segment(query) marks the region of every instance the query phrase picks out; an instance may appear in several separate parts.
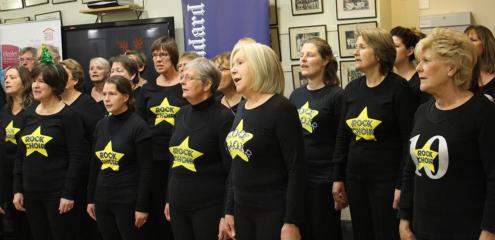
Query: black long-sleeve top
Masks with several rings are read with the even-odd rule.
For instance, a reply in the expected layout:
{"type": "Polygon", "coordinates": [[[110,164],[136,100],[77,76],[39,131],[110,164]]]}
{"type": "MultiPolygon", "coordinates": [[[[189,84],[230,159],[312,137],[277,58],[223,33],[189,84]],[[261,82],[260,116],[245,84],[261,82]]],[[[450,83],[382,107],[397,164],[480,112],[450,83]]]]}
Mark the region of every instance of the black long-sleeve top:
{"type": "Polygon", "coordinates": [[[148,212],[150,198],[152,166],[152,155],[151,136],[149,128],[143,120],[135,113],[128,111],[117,115],[111,115],[100,120],[97,125],[95,130],[94,151],[88,187],[88,203],[136,203],[136,211],[144,212],[148,212]]]}
{"type": "Polygon", "coordinates": [[[169,202],[176,207],[184,209],[196,209],[217,204],[224,204],[227,184],[227,177],[229,173],[231,160],[225,147],[225,139],[232,125],[234,117],[230,111],[212,97],[196,105],[187,105],[176,115],[174,132],[170,141],[170,151],[173,157],[170,171],[169,188],[169,202]]]}
{"type": "Polygon", "coordinates": [[[405,167],[404,172],[400,204],[400,215],[402,219],[412,220],[412,228],[416,236],[421,239],[444,240],[478,239],[482,229],[495,233],[495,164],[493,150],[495,143],[493,136],[495,132],[495,106],[480,94],[475,94],[472,98],[462,105],[452,110],[440,110],[436,108],[434,99],[419,107],[415,115],[410,142],[410,156],[405,167]]]}
{"type": "Polygon", "coordinates": [[[180,84],[166,87],[156,85],[156,82],[149,82],[141,88],[136,104],[138,113],[146,122],[150,127],[152,134],[153,156],[153,161],[170,161],[170,155],[168,148],[170,139],[175,122],[174,117],[181,107],[189,103],[182,97],[182,89],[180,84]]]}
{"type": "Polygon", "coordinates": [[[343,91],[339,86],[326,86],[317,90],[308,90],[306,86],[302,86],[293,91],[289,99],[298,109],[299,118],[302,126],[303,132],[305,152],[306,174],[307,182],[311,184],[328,183],[332,181],[332,159],[334,150],[335,140],[342,104],[341,99],[343,91]]]}
{"type": "Polygon", "coordinates": [[[390,72],[379,85],[371,88],[367,86],[365,76],[348,83],[343,95],[343,111],[337,134],[334,156],[334,181],[343,181],[345,177],[375,180],[397,181],[397,188],[400,188],[400,177],[405,159],[407,158],[409,135],[412,125],[413,114],[418,105],[406,80],[394,73],[390,72]]]}
{"type": "Polygon", "coordinates": [[[418,104],[420,105],[426,102],[431,99],[432,99],[432,96],[429,94],[420,90],[420,81],[419,74],[416,72],[411,78],[408,82],[412,90],[413,94],[418,100],[418,104]]]}
{"type": "Polygon", "coordinates": [[[260,106],[252,109],[245,109],[245,101],[241,102],[231,130],[227,136],[226,141],[227,147],[233,160],[231,170],[235,204],[262,209],[279,210],[285,212],[284,223],[300,224],[304,214],[304,146],[301,125],[296,108],[283,96],[276,94],[260,106]]]}
{"type": "Polygon", "coordinates": [[[89,95],[85,94],[82,94],[68,107],[78,114],[81,119],[83,123],[84,131],[84,137],[85,141],[80,143],[84,150],[84,155],[83,159],[84,163],[84,168],[81,173],[83,175],[89,175],[89,167],[91,156],[92,158],[91,148],[93,145],[93,135],[96,125],[99,120],[103,118],[104,114],[101,110],[101,108],[95,100],[89,95]]]}
{"type": "Polygon", "coordinates": [[[489,98],[492,102],[495,101],[495,78],[491,80],[486,84],[478,88],[478,92],[482,93],[488,96],[489,98]]]}
{"type": "Polygon", "coordinates": [[[80,178],[83,165],[82,157],[84,156],[84,151],[80,144],[84,140],[83,125],[78,115],[66,106],[57,113],[49,115],[40,115],[35,112],[35,107],[30,108],[25,113],[17,141],[18,147],[17,155],[14,168],[14,193],[27,191],[32,192],[54,192],[61,191],[61,197],[73,200],[76,193],[80,178]]]}

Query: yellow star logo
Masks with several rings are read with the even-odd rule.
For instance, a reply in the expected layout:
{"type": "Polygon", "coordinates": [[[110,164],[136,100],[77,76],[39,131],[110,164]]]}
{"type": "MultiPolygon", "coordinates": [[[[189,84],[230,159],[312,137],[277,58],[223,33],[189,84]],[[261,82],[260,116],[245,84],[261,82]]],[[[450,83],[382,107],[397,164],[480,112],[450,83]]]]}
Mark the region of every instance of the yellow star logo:
{"type": "Polygon", "coordinates": [[[347,125],[351,128],[353,132],[356,136],[356,141],[362,138],[366,140],[373,140],[377,141],[374,135],[374,130],[381,122],[380,120],[372,119],[368,117],[367,107],[365,107],[359,115],[358,117],[346,120],[347,125]]]}
{"type": "Polygon", "coordinates": [[[157,125],[161,122],[165,121],[172,125],[174,125],[174,117],[176,113],[180,110],[180,107],[178,107],[171,105],[170,104],[167,98],[165,97],[161,103],[160,105],[156,106],[150,108],[150,111],[154,113],[156,115],[155,124],[156,125],[157,125]]]}
{"type": "Polygon", "coordinates": [[[232,158],[233,159],[237,156],[238,156],[243,160],[247,162],[249,161],[249,157],[248,156],[244,150],[244,145],[245,143],[253,138],[253,134],[247,132],[243,130],[243,120],[241,120],[237,126],[233,131],[229,132],[226,138],[227,147],[232,158]]]}
{"type": "Polygon", "coordinates": [[[312,122],[314,117],[318,115],[319,112],[316,110],[312,110],[309,106],[309,102],[306,102],[302,107],[298,109],[298,112],[299,116],[303,129],[307,130],[310,133],[312,133],[314,129],[313,127],[313,123],[312,122]]]}
{"type": "Polygon", "coordinates": [[[174,157],[173,165],[172,168],[182,166],[187,169],[193,172],[197,171],[194,164],[194,160],[199,157],[203,155],[204,154],[200,152],[193,149],[189,147],[189,137],[186,137],[183,141],[179,146],[173,146],[169,148],[169,150],[172,154],[174,157]]]}
{"type": "Polygon", "coordinates": [[[47,143],[51,140],[52,140],[52,137],[44,135],[41,134],[41,126],[40,126],[35,130],[29,135],[28,135],[21,137],[22,142],[25,144],[26,148],[26,158],[34,152],[37,152],[46,157],[48,157],[48,154],[45,147],[47,143]]]}
{"type": "Polygon", "coordinates": [[[433,162],[436,157],[437,157],[438,154],[439,153],[430,149],[431,142],[427,142],[423,147],[422,149],[418,149],[414,151],[415,154],[418,160],[418,170],[420,170],[426,167],[432,171],[432,173],[435,173],[435,168],[433,162]]]}
{"type": "Polygon", "coordinates": [[[123,153],[116,152],[113,150],[112,143],[113,142],[109,141],[103,150],[102,150],[95,152],[96,156],[99,158],[102,163],[101,170],[103,170],[109,168],[113,170],[114,171],[119,171],[119,162],[124,155],[123,153]]]}
{"type": "Polygon", "coordinates": [[[5,142],[12,142],[12,143],[17,145],[17,142],[15,136],[20,130],[19,128],[15,128],[13,125],[13,121],[12,119],[8,125],[7,125],[5,129],[6,135],[5,142]]]}

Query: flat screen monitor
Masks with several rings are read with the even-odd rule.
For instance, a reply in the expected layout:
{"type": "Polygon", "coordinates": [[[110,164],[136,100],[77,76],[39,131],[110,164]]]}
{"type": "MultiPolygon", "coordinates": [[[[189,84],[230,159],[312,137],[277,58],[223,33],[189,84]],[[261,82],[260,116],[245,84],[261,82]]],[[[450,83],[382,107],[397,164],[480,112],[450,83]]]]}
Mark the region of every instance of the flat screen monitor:
{"type": "Polygon", "coordinates": [[[149,80],[154,80],[157,75],[154,69],[151,56],[151,46],[153,41],[160,37],[166,36],[175,38],[174,20],[172,16],[171,17],[157,18],[129,21],[111,22],[105,23],[64,26],[62,29],[62,41],[64,58],[72,58],[79,62],[83,67],[85,75],[85,84],[86,91],[91,84],[88,74],[89,60],[95,57],[102,57],[107,59],[122,54],[127,50],[139,50],[145,54],[147,61],[147,65],[142,77],[149,80]]]}

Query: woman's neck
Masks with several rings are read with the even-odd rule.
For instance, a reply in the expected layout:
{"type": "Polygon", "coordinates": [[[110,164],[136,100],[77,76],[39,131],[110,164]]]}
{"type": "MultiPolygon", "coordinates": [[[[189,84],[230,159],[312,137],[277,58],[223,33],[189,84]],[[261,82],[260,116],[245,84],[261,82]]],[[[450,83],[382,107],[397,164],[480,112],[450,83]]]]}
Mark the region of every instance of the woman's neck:
{"type": "Polygon", "coordinates": [[[233,106],[237,105],[241,100],[242,99],[242,95],[236,92],[235,87],[234,88],[230,88],[226,89],[223,93],[224,95],[222,98],[221,103],[230,108],[233,106]]]}
{"type": "Polygon", "coordinates": [[[71,89],[65,89],[65,90],[62,95],[63,102],[68,105],[71,105],[81,94],[81,92],[77,91],[77,90],[73,88],[71,89]]]}
{"type": "Polygon", "coordinates": [[[450,110],[455,108],[465,103],[473,94],[473,93],[467,90],[463,90],[458,88],[452,84],[450,84],[444,88],[446,88],[447,89],[443,89],[440,93],[432,93],[436,101],[436,107],[441,110],[450,110]]]}
{"type": "Polygon", "coordinates": [[[308,78],[307,87],[308,90],[317,90],[322,88],[325,87],[325,83],[323,77],[319,78],[312,78],[314,79],[308,78]]]}
{"type": "Polygon", "coordinates": [[[482,71],[481,70],[480,76],[478,82],[479,87],[487,85],[491,80],[495,78],[495,71],[494,73],[490,73],[482,71]]]}
{"type": "Polygon", "coordinates": [[[171,86],[175,85],[179,83],[179,75],[177,71],[175,69],[171,68],[167,71],[166,71],[158,76],[156,83],[160,86],[171,86]]]}
{"type": "Polygon", "coordinates": [[[20,112],[23,108],[23,100],[21,94],[18,94],[12,97],[12,107],[11,112],[15,115],[20,112]]]}
{"type": "Polygon", "coordinates": [[[365,72],[367,86],[371,88],[374,87],[378,86],[384,79],[385,77],[385,75],[381,74],[379,70],[377,69],[372,70],[367,72],[365,72]]]}
{"type": "Polygon", "coordinates": [[[408,61],[404,62],[405,63],[395,65],[396,73],[408,81],[409,81],[416,72],[415,68],[412,62],[408,61]]]}
{"type": "Polygon", "coordinates": [[[273,93],[265,93],[253,92],[249,91],[243,94],[246,99],[245,109],[252,109],[257,107],[263,104],[264,103],[274,95],[273,93]]]}
{"type": "Polygon", "coordinates": [[[101,81],[97,81],[93,82],[94,84],[94,88],[96,92],[101,93],[103,92],[103,89],[105,81],[103,80],[101,81]]]}
{"type": "Polygon", "coordinates": [[[52,97],[48,97],[45,99],[40,100],[40,103],[36,109],[36,112],[41,115],[50,115],[58,112],[63,108],[64,104],[60,99],[55,96],[50,96],[52,97]]]}

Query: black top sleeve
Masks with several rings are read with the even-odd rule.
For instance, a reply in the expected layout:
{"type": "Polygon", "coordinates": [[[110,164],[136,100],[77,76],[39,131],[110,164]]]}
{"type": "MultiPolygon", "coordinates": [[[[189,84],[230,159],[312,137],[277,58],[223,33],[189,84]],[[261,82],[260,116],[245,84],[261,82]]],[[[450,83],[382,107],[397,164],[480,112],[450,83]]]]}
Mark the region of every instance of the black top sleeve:
{"type": "Polygon", "coordinates": [[[136,210],[142,212],[148,212],[150,199],[152,178],[152,154],[151,137],[146,137],[148,138],[136,140],[136,151],[139,164],[139,169],[140,173],[139,176],[138,193],[137,197],[136,210]]]}
{"type": "Polygon", "coordinates": [[[82,158],[84,154],[80,144],[81,140],[84,139],[83,125],[80,119],[74,114],[68,114],[64,121],[64,130],[67,148],[69,156],[68,166],[66,174],[65,190],[62,196],[65,198],[73,200],[77,191],[79,184],[79,180],[81,176],[81,171],[83,168],[83,162],[82,158]]]}
{"type": "Polygon", "coordinates": [[[344,181],[345,177],[345,171],[349,146],[350,140],[351,142],[352,133],[346,125],[346,120],[345,118],[347,110],[347,105],[342,103],[348,94],[349,88],[346,88],[343,93],[341,99],[341,104],[340,119],[337,130],[335,147],[333,159],[333,181],[344,181]]]}
{"type": "Polygon", "coordinates": [[[482,165],[486,179],[486,196],[481,226],[481,230],[486,230],[492,233],[495,233],[495,162],[493,158],[493,146],[495,146],[495,140],[493,137],[493,133],[495,133],[495,127],[494,123],[495,117],[495,109],[490,109],[493,111],[488,111],[485,113],[486,115],[481,121],[479,125],[478,136],[477,135],[478,140],[479,152],[482,165]]]}

